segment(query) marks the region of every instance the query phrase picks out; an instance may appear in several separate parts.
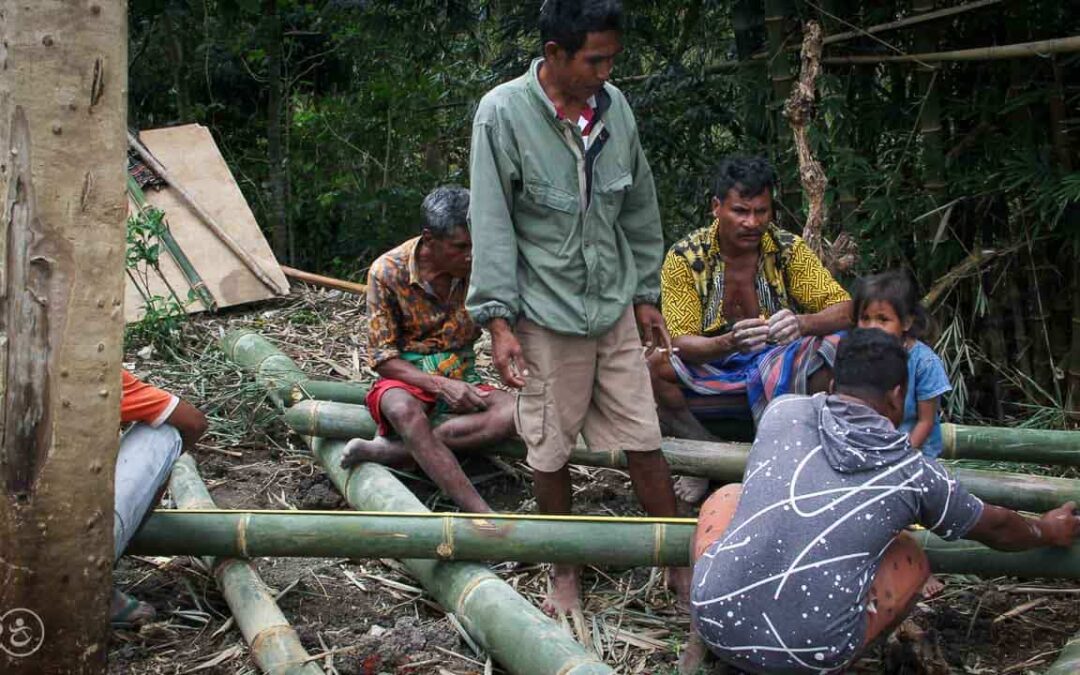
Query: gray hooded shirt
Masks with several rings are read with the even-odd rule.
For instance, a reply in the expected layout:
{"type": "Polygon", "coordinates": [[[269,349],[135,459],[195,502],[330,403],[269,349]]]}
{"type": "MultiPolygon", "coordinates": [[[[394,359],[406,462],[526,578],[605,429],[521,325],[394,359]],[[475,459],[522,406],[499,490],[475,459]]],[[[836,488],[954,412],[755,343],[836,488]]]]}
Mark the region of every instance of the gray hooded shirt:
{"type": "Polygon", "coordinates": [[[742,494],[729,527],[695,564],[691,600],[692,623],[712,651],[725,661],[749,672],[788,673],[825,673],[848,665],[865,638],[867,594],[881,559],[891,540],[904,528],[917,522],[947,540],[963,537],[979,519],[983,504],[954,481],[938,462],[910,449],[906,434],[896,431],[890,421],[868,407],[832,395],[778,397],[763,414],[746,466],[742,494]]]}

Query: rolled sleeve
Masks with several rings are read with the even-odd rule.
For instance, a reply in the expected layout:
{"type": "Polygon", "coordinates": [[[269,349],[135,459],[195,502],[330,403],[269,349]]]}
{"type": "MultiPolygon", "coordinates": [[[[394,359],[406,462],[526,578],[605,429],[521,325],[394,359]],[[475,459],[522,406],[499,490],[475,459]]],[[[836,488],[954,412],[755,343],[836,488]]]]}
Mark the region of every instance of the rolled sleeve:
{"type": "Polygon", "coordinates": [[[685,335],[696,335],[702,331],[702,305],[695,286],[693,275],[686,260],[670,251],[664,261],[660,274],[662,294],[662,312],[670,334],[673,338],[685,335]]]}
{"type": "Polygon", "coordinates": [[[484,325],[496,318],[503,318],[512,322],[520,312],[520,297],[517,282],[518,248],[511,214],[514,183],[520,175],[517,165],[504,145],[490,106],[482,101],[474,122],[470,158],[470,227],[474,243],[472,269],[465,307],[477,324],[484,325]]]}
{"type": "Polygon", "coordinates": [[[642,148],[635,123],[631,120],[634,165],[632,173],[632,184],[623,204],[618,221],[626,237],[633,256],[638,279],[633,298],[635,304],[645,303],[657,304],[660,297],[660,269],[664,254],[662,229],[655,185],[652,172],[642,148]]]}
{"type": "Polygon", "coordinates": [[[399,341],[400,333],[396,296],[378,279],[377,270],[374,266],[369,274],[367,302],[368,318],[368,364],[372,368],[400,355],[399,341]]]}
{"type": "Polygon", "coordinates": [[[851,297],[832,276],[803,239],[799,238],[792,247],[791,258],[788,265],[789,283],[788,293],[805,313],[816,313],[836,304],[849,301],[851,297]]]}

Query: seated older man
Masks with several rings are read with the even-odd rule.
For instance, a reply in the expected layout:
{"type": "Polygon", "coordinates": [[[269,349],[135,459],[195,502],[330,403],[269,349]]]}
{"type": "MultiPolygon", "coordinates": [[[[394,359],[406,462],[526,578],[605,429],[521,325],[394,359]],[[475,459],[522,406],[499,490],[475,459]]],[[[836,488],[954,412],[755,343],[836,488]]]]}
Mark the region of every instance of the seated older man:
{"type": "MultiPolygon", "coordinates": [[[[649,363],[662,426],[673,435],[704,440],[712,438],[698,419],[731,415],[734,409],[758,418],[771,398],[787,393],[813,393],[827,388],[839,332],[850,325],[850,298],[801,238],[774,226],[772,196],[776,180],[773,168],[764,158],[728,157],[717,166],[711,207],[713,222],[682,239],[669,250],[661,270],[662,310],[672,337],[675,354],[654,355],[649,363]]],[[[707,490],[706,480],[682,477],[675,490],[683,501],[698,502],[707,490]]]]}
{"type": "Polygon", "coordinates": [[[465,310],[464,301],[471,264],[471,242],[467,224],[469,192],[461,187],[448,186],[435,189],[423,201],[424,223],[421,234],[378,258],[370,269],[368,295],[369,362],[380,377],[367,396],[366,403],[380,433],[374,440],[354,439],[347,444],[341,466],[347,468],[367,460],[395,466],[415,461],[428,476],[463,509],[469,512],[491,512],[463,471],[452,451],[473,449],[514,435],[512,395],[482,384],[475,368],[474,344],[481,332],[465,310]],[[441,411],[460,414],[433,429],[428,416],[441,411]]]}

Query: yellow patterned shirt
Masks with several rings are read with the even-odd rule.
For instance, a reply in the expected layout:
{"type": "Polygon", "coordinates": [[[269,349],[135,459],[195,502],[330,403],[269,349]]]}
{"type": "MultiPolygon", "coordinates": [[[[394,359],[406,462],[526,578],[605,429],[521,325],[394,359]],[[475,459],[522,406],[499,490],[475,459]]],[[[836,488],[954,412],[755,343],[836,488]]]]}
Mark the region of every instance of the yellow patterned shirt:
{"type": "MultiPolygon", "coordinates": [[[[723,314],[724,283],[724,263],[715,239],[716,221],[711,225],[695,231],[674,244],[666,255],[661,271],[661,301],[662,311],[672,337],[687,335],[716,336],[731,330],[723,314]]],[[[802,238],[770,224],[761,240],[758,270],[755,280],[755,288],[761,315],[768,316],[786,308],[800,314],[815,313],[835,304],[850,300],[850,296],[833,278],[802,238]]]]}

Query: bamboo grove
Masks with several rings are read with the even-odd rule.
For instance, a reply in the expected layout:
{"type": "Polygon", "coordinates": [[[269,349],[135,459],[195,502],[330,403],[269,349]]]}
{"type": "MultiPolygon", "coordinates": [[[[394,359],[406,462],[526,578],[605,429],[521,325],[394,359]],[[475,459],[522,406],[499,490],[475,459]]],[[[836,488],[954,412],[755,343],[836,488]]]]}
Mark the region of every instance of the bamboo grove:
{"type": "MultiPolygon", "coordinates": [[[[614,77],[633,103],[659,190],[668,241],[705,222],[709,168],[725,153],[765,152],[782,168],[782,223],[797,232],[806,218],[791,133],[782,106],[799,74],[799,47],[807,20],[819,22],[825,35],[816,114],[808,123],[808,141],[827,178],[825,239],[833,241],[843,233],[858,245],[856,263],[843,276],[848,280],[861,271],[905,265],[916,274],[934,311],[936,348],[948,365],[955,390],[945,405],[953,422],[1016,421],[1055,429],[1074,425],[1080,390],[1080,116],[1080,9],[1068,2],[1003,0],[760,0],[627,2],[626,50],[614,77]]],[[[467,182],[468,132],[474,103],[490,85],[518,74],[538,48],[534,27],[540,1],[470,0],[321,0],[131,0],[131,121],[140,128],[196,121],[210,126],[283,263],[360,280],[372,257],[415,230],[422,195],[438,182],[467,182]]]]}

